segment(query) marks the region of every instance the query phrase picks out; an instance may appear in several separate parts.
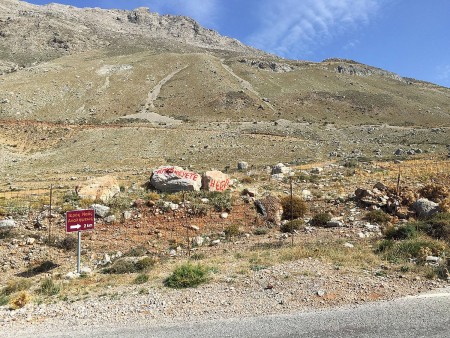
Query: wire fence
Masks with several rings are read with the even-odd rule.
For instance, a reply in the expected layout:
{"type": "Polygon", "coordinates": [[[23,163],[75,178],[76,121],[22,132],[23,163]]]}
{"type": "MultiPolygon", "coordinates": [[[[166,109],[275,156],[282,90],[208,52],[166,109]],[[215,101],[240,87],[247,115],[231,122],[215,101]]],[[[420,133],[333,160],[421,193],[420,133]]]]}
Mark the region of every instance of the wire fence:
{"type": "MultiPolygon", "coordinates": [[[[78,187],[87,182],[87,180],[64,185],[53,185],[45,186],[41,183],[37,183],[35,187],[18,190],[6,190],[0,191],[0,215],[18,214],[29,218],[30,223],[35,222],[36,214],[47,212],[46,215],[52,215],[47,211],[54,210],[62,214],[65,210],[77,206],[74,200],[78,187]]],[[[155,229],[159,227],[158,221],[165,225],[165,239],[172,243],[175,251],[178,243],[188,250],[182,251],[186,254],[190,254],[193,240],[199,233],[192,227],[200,218],[193,216],[184,207],[175,212],[168,211],[163,215],[154,213],[154,209],[144,206],[137,211],[139,218],[132,219],[130,227],[122,229],[116,229],[117,233],[134,232],[135,236],[123,236],[121,240],[126,242],[130,246],[137,246],[141,244],[150,242],[155,235],[155,229]]],[[[407,183],[410,177],[420,177],[424,184],[436,178],[450,184],[450,161],[413,160],[396,164],[392,162],[379,163],[371,168],[372,172],[368,174],[372,180],[379,180],[387,184],[396,184],[399,172],[401,175],[401,185],[407,183]]],[[[203,237],[216,238],[217,232],[235,224],[245,224],[248,231],[265,226],[264,221],[252,210],[243,208],[240,213],[229,218],[222,218],[219,212],[209,210],[202,220],[203,224],[214,224],[214,227],[203,227],[201,233],[203,237]]],[[[338,216],[346,212],[345,201],[334,198],[313,196],[312,200],[308,201],[308,215],[326,212],[338,216]]],[[[302,190],[309,185],[294,178],[292,195],[301,196],[302,190]]],[[[217,247],[196,248],[197,252],[220,250],[227,248],[232,248],[232,242],[227,242],[217,247]]],[[[137,199],[147,191],[137,189],[140,193],[134,192],[133,197],[137,199]]],[[[98,186],[97,190],[99,195],[106,186],[98,186]]],[[[364,168],[359,168],[360,175],[364,176],[364,168]]],[[[126,219],[119,218],[114,222],[121,223],[126,219]]],[[[283,188],[289,189],[288,180],[283,188]]],[[[57,230],[63,235],[64,228],[57,230]]],[[[271,174],[266,174],[269,182],[271,174]]],[[[134,190],[130,188],[127,193],[134,190]]],[[[300,166],[297,170],[303,170],[300,166]]],[[[260,191],[261,195],[265,191],[260,191]]]]}

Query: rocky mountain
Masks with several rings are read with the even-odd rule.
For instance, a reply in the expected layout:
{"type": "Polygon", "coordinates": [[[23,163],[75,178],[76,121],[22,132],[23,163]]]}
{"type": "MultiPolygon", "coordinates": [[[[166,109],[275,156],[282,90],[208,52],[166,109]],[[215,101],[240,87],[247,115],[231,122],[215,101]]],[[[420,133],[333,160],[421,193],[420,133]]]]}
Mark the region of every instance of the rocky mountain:
{"type": "Polygon", "coordinates": [[[40,170],[45,173],[112,169],[123,171],[167,163],[222,167],[243,159],[258,164],[283,161],[288,162],[327,158],[332,154],[344,158],[349,156],[390,157],[398,147],[445,153],[449,138],[450,116],[450,89],[411,79],[406,79],[387,71],[348,60],[330,58],[319,63],[284,59],[262,52],[203,27],[190,18],[157,14],[146,8],[139,8],[131,11],[73,7],[55,4],[37,6],[15,0],[0,0],[0,172],[6,175],[33,176],[40,170]],[[77,160],[70,169],[66,166],[75,152],[77,160]]]}

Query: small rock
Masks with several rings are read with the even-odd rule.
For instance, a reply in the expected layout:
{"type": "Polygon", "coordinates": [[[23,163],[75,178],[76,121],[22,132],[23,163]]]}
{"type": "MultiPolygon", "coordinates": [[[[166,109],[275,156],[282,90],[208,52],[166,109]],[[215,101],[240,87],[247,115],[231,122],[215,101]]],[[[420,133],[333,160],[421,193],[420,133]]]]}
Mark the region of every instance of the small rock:
{"type": "Polygon", "coordinates": [[[325,295],[325,291],[321,290],[319,290],[316,292],[319,297],[323,297],[325,295]]]}
{"type": "Polygon", "coordinates": [[[220,244],[221,240],[220,242],[220,239],[215,239],[217,240],[213,240],[211,243],[212,246],[216,246],[220,244]]]}
{"type": "Polygon", "coordinates": [[[439,204],[436,203],[429,200],[425,198],[420,198],[422,199],[418,199],[413,205],[413,208],[416,212],[419,217],[429,217],[431,216],[439,211],[439,204]]]}
{"type": "Polygon", "coordinates": [[[1,220],[0,223],[0,228],[11,228],[16,226],[16,222],[12,219],[4,219],[6,220],[1,220]]]}
{"type": "Polygon", "coordinates": [[[115,222],[116,220],[116,219],[115,215],[112,215],[108,216],[105,218],[104,219],[105,222],[110,224],[115,222]]]}
{"type": "Polygon", "coordinates": [[[242,162],[238,162],[237,166],[238,170],[247,170],[249,166],[247,162],[246,162],[240,161],[242,162]]]}
{"type": "Polygon", "coordinates": [[[90,206],[93,210],[94,208],[95,214],[96,216],[102,218],[106,217],[110,211],[110,208],[107,206],[99,204],[94,204],[90,206]]]}
{"type": "Polygon", "coordinates": [[[29,237],[28,239],[27,237],[26,244],[29,245],[33,245],[35,243],[36,239],[31,237],[29,237]]]}
{"type": "Polygon", "coordinates": [[[326,227],[343,227],[344,225],[344,223],[342,221],[338,220],[331,220],[327,222],[326,227]]]}
{"type": "Polygon", "coordinates": [[[292,169],[286,166],[282,163],[279,163],[272,167],[272,172],[271,170],[272,176],[272,177],[277,174],[288,174],[291,170],[292,169]]]}
{"type": "Polygon", "coordinates": [[[354,248],[354,245],[350,243],[346,242],[344,245],[344,247],[349,248],[354,248]]]}
{"type": "Polygon", "coordinates": [[[66,274],[64,278],[68,280],[72,280],[78,278],[80,275],[76,272],[70,272],[66,274]]]}
{"type": "Polygon", "coordinates": [[[224,212],[219,216],[223,219],[227,219],[229,215],[228,213],[224,212]]]}
{"type": "Polygon", "coordinates": [[[197,247],[203,246],[205,239],[201,236],[197,236],[193,238],[192,241],[193,246],[199,246],[197,247]]]}
{"type": "Polygon", "coordinates": [[[82,273],[80,274],[89,275],[92,273],[92,269],[88,267],[84,266],[86,267],[81,267],[80,272],[82,273]]]}
{"type": "Polygon", "coordinates": [[[426,262],[437,263],[439,263],[440,259],[440,257],[434,256],[427,256],[426,258],[426,262]]]}

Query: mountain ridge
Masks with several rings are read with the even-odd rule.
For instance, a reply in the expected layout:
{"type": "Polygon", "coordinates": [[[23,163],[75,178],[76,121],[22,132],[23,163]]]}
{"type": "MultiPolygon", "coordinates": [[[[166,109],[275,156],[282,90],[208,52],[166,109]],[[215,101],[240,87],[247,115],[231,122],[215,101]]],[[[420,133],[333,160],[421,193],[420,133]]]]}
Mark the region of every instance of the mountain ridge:
{"type": "Polygon", "coordinates": [[[252,48],[200,26],[190,18],[154,14],[143,8],[130,11],[94,9],[80,9],[63,5],[36,6],[13,0],[0,0],[0,173],[31,177],[38,173],[81,171],[129,170],[150,165],[171,164],[221,168],[241,159],[257,165],[266,165],[270,162],[291,162],[358,157],[373,158],[391,158],[397,149],[419,149],[424,152],[447,154],[450,126],[450,89],[421,81],[403,78],[394,73],[350,60],[331,58],[318,62],[284,59],[252,48]],[[72,153],[78,154],[76,164],[70,162],[72,153]]]}

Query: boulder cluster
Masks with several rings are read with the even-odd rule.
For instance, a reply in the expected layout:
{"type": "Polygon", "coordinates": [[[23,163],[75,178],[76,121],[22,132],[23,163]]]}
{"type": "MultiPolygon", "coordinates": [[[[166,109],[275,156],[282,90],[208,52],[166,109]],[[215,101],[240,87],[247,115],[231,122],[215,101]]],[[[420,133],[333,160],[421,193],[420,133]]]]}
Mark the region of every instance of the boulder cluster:
{"type": "Polygon", "coordinates": [[[418,198],[417,194],[411,192],[399,191],[393,188],[389,188],[381,182],[379,182],[374,185],[372,189],[356,188],[354,199],[359,203],[373,210],[381,209],[401,219],[407,219],[411,217],[415,217],[424,218],[429,217],[440,211],[439,204],[426,198],[418,198]]]}
{"type": "Polygon", "coordinates": [[[201,175],[195,172],[187,170],[177,166],[162,166],[153,170],[150,180],[150,184],[156,189],[163,192],[195,191],[199,191],[201,189],[208,191],[215,191],[224,192],[230,185],[230,179],[228,175],[219,171],[214,170],[212,171],[208,171],[201,175]]]}

